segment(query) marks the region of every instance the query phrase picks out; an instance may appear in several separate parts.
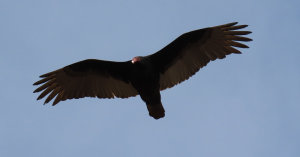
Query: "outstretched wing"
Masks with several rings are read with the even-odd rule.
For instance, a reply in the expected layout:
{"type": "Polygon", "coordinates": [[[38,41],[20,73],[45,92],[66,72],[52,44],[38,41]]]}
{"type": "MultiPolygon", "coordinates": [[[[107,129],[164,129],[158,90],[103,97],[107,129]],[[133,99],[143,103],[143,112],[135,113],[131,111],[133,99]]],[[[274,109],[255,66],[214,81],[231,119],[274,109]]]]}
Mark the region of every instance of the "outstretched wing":
{"type": "Polygon", "coordinates": [[[218,59],[223,59],[228,55],[232,53],[242,53],[231,46],[242,48],[249,48],[245,45],[235,41],[252,41],[252,39],[244,37],[238,35],[246,35],[252,33],[249,31],[233,31],[235,30],[247,27],[249,25],[241,25],[235,26],[237,22],[223,25],[201,29],[189,32],[184,34],[180,36],[168,45],[159,51],[149,56],[152,62],[160,73],[160,90],[163,90],[167,88],[170,88],[186,80],[197,72],[201,68],[207,65],[211,61],[218,59]]]}
{"type": "Polygon", "coordinates": [[[138,95],[138,93],[135,88],[131,85],[130,78],[130,69],[132,65],[130,61],[124,62],[116,62],[97,60],[93,59],[89,59],[72,64],[65,67],[49,73],[39,76],[43,78],[32,85],[37,85],[45,83],[34,91],[34,93],[44,90],[37,99],[38,100],[44,97],[51,92],[45,101],[45,104],[52,100],[56,95],[56,98],[53,103],[53,106],[62,101],[75,98],[76,99],[86,97],[110,98],[114,98],[114,96],[121,98],[126,98],[138,95]]]}

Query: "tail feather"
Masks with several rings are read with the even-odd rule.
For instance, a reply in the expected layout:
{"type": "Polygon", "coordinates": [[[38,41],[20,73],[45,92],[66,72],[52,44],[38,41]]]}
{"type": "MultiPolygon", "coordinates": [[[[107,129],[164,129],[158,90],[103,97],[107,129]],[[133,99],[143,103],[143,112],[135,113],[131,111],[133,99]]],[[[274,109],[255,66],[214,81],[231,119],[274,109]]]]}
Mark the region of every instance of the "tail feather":
{"type": "Polygon", "coordinates": [[[165,116],[165,111],[161,103],[159,104],[147,104],[148,112],[149,110],[149,115],[154,118],[157,119],[161,118],[165,116]]]}

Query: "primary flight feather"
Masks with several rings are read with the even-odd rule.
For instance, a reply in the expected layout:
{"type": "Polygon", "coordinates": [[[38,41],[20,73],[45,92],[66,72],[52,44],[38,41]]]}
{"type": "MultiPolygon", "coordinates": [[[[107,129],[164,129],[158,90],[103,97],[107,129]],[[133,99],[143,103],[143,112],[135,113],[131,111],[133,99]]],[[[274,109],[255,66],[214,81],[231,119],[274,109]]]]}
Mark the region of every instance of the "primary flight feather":
{"type": "Polygon", "coordinates": [[[33,92],[38,92],[43,91],[36,100],[41,99],[49,94],[44,104],[49,103],[56,95],[53,106],[62,101],[69,99],[75,99],[87,97],[110,98],[118,97],[119,98],[126,98],[139,95],[146,104],[149,112],[149,115],[156,119],[161,118],[165,116],[165,111],[162,105],[161,100],[160,91],[170,88],[186,80],[193,75],[208,63],[217,59],[222,59],[232,53],[240,54],[240,51],[232,47],[247,48],[249,47],[236,41],[252,41],[252,39],[240,36],[250,34],[250,31],[235,31],[247,27],[247,25],[237,25],[236,27],[237,22],[191,31],[180,36],[172,42],[157,52],[151,55],[134,57],[131,61],[122,62],[118,62],[90,59],[78,62],[40,76],[42,79],[32,85],[38,85],[43,84],[33,92]]]}

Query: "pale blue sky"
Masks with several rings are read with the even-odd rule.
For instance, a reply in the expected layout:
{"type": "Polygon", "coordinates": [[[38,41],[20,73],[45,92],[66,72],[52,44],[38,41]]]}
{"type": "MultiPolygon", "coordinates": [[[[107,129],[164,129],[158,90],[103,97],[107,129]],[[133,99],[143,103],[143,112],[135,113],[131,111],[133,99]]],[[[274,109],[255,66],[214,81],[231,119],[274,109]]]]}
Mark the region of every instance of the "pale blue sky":
{"type": "Polygon", "coordinates": [[[300,157],[300,50],[299,46],[300,26],[300,1],[248,0],[212,0],[208,1],[190,0],[181,1],[169,0],[136,1],[132,0],[122,1],[81,1],[77,0],[67,1],[59,0],[45,1],[29,0],[25,1],[15,0],[1,0],[0,5],[0,96],[1,100],[0,121],[0,157],[7,157],[60,157],[64,156],[80,157],[137,156],[141,157],[166,156],[179,157],[183,156],[224,157],[300,157]],[[88,98],[64,101],[53,107],[49,104],[43,105],[44,100],[36,101],[38,94],[32,93],[36,87],[31,85],[38,80],[38,76],[78,61],[93,58],[105,60],[126,61],[136,56],[155,53],[183,33],[197,29],[224,24],[230,22],[237,22],[250,25],[245,29],[254,32],[247,36],[254,40],[248,44],[251,48],[242,50],[242,55],[231,55],[222,60],[211,62],[190,79],[175,87],[161,92],[163,104],[166,110],[166,117],[158,120],[149,117],[145,103],[138,97],[126,99],[104,99],[88,98]]]}

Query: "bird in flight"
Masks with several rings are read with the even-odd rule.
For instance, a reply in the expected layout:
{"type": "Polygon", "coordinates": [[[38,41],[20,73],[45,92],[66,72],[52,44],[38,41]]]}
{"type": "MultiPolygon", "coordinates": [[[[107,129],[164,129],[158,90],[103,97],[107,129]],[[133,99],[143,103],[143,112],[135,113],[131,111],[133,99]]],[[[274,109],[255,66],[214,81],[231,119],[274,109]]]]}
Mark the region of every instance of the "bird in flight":
{"type": "Polygon", "coordinates": [[[236,25],[237,22],[217,26],[200,29],[185,33],[157,52],[147,56],[139,56],[135,57],[131,60],[123,62],[119,62],[91,59],[80,61],[40,76],[42,79],[32,85],[38,85],[43,84],[34,91],[34,93],[43,91],[36,100],[41,99],[49,94],[44,104],[48,103],[56,96],[53,102],[53,106],[60,102],[69,99],[75,99],[87,97],[110,98],[118,97],[119,98],[127,98],[139,95],[146,104],[150,116],[156,119],[161,118],[165,116],[165,111],[161,101],[160,91],[170,88],[186,80],[197,72],[211,61],[224,58],[231,53],[239,54],[242,52],[232,47],[245,48],[249,47],[236,41],[252,41],[252,39],[240,36],[252,33],[249,31],[238,31],[249,25],[236,25]]]}

